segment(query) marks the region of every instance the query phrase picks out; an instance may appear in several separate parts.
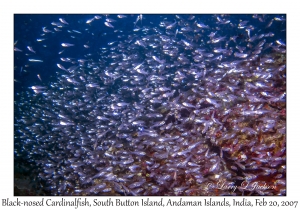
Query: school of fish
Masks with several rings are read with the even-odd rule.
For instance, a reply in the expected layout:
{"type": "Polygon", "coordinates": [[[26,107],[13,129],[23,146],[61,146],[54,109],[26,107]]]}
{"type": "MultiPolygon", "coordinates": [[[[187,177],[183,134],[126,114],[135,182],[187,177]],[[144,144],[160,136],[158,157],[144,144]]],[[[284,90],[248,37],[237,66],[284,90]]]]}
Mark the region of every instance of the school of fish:
{"type": "MultiPolygon", "coordinates": [[[[286,25],[286,15],[244,15],[239,18],[235,15],[155,15],[160,19],[158,24],[151,23],[150,15],[96,15],[80,23],[86,30],[73,26],[67,16],[46,24],[40,31],[41,35],[37,42],[42,44],[56,33],[67,34],[71,37],[55,44],[62,50],[54,53],[60,55],[60,61],[52,64],[57,72],[55,81],[45,82],[39,73],[38,80],[39,84],[34,84],[25,91],[17,93],[19,97],[15,102],[15,131],[14,135],[15,161],[21,159],[34,165],[38,171],[37,177],[43,188],[51,195],[128,195],[132,196],[155,195],[189,196],[196,195],[286,195],[286,38],[280,35],[285,33],[286,25]],[[92,26],[98,21],[118,38],[93,52],[93,39],[88,43],[81,43],[79,38],[87,34],[93,36],[92,26]],[[117,28],[128,20],[134,18],[128,25],[128,32],[117,28]],[[77,52],[77,57],[67,55],[81,44],[83,49],[77,52]]],[[[32,46],[20,49],[17,42],[14,47],[15,54],[28,52],[28,64],[43,63],[47,58],[35,59],[39,52],[39,48],[32,46]]]]}

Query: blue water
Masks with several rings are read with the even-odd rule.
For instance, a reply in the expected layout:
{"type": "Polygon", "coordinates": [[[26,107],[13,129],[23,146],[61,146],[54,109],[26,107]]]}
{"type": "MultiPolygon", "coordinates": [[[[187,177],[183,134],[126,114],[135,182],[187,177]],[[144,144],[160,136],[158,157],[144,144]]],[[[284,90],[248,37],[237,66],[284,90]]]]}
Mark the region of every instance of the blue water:
{"type": "MultiPolygon", "coordinates": [[[[40,74],[44,85],[51,81],[55,80],[55,73],[58,69],[56,64],[61,62],[60,57],[84,58],[84,55],[90,54],[90,58],[97,60],[97,52],[104,47],[110,47],[107,43],[119,40],[127,39],[128,34],[133,34],[134,24],[138,14],[130,15],[127,14],[127,18],[121,19],[117,18],[117,14],[107,16],[118,21],[113,23],[114,29],[104,26],[105,16],[101,15],[102,19],[94,20],[90,25],[85,23],[87,20],[93,18],[96,14],[78,15],[65,15],[61,14],[49,15],[51,14],[44,15],[16,14],[14,17],[14,41],[18,41],[16,46],[24,52],[14,52],[14,77],[21,83],[15,83],[15,88],[16,92],[29,86],[41,84],[36,74],[40,74]],[[53,30],[54,26],[50,22],[59,22],[59,18],[64,18],[69,24],[70,30],[76,30],[82,32],[82,34],[75,33],[71,34],[63,29],[60,33],[53,30]],[[43,26],[56,33],[47,33],[46,36],[41,36],[43,26]],[[60,44],[64,42],[76,44],[71,48],[63,48],[60,44]],[[28,58],[44,60],[42,63],[36,63],[28,62],[28,58]],[[27,50],[26,46],[30,46],[36,51],[36,55],[27,50]],[[47,39],[39,43],[36,38],[46,38],[47,39]],[[124,31],[120,33],[114,32],[115,29],[124,31]],[[91,47],[87,49],[82,46],[86,44],[91,47]],[[57,53],[64,49],[64,53],[60,55],[57,53]],[[74,39],[70,38],[70,34],[76,36],[74,39]],[[21,67],[26,71],[21,72],[21,67]],[[120,34],[125,36],[118,38],[120,34]],[[27,57],[27,53],[32,55],[27,57]],[[29,68],[24,66],[29,64],[29,68]]],[[[267,23],[276,16],[285,16],[283,15],[269,15],[265,16],[265,22],[261,23],[257,19],[253,19],[251,15],[241,15],[231,15],[225,18],[230,20],[232,24],[237,24],[242,20],[249,20],[248,25],[253,23],[256,32],[261,33],[274,32],[273,40],[279,39],[286,42],[286,21],[273,23],[270,28],[265,28],[267,23]]],[[[159,28],[159,23],[165,18],[173,23],[176,19],[174,15],[143,15],[142,24],[139,20],[137,26],[142,27],[142,26],[157,27],[164,33],[164,28],[159,28]]],[[[242,41],[247,35],[244,29],[238,29],[227,24],[224,30],[218,31],[218,36],[230,36],[238,34],[242,41]]],[[[196,15],[196,19],[211,27],[217,27],[216,19],[210,15],[196,15]]],[[[184,18],[188,18],[191,15],[185,14],[179,15],[184,18]]],[[[181,38],[179,33],[178,38],[181,38]]],[[[135,32],[134,34],[140,34],[135,32]]]]}

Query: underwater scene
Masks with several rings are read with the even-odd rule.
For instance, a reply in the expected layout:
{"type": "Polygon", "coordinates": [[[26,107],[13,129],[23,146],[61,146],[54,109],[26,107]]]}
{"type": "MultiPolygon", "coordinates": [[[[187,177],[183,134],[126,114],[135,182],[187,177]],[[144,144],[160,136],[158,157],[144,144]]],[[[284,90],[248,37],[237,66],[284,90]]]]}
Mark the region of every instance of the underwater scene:
{"type": "Polygon", "coordinates": [[[107,196],[281,196],[286,196],[286,14],[50,14],[14,14],[14,195],[107,196]]]}

